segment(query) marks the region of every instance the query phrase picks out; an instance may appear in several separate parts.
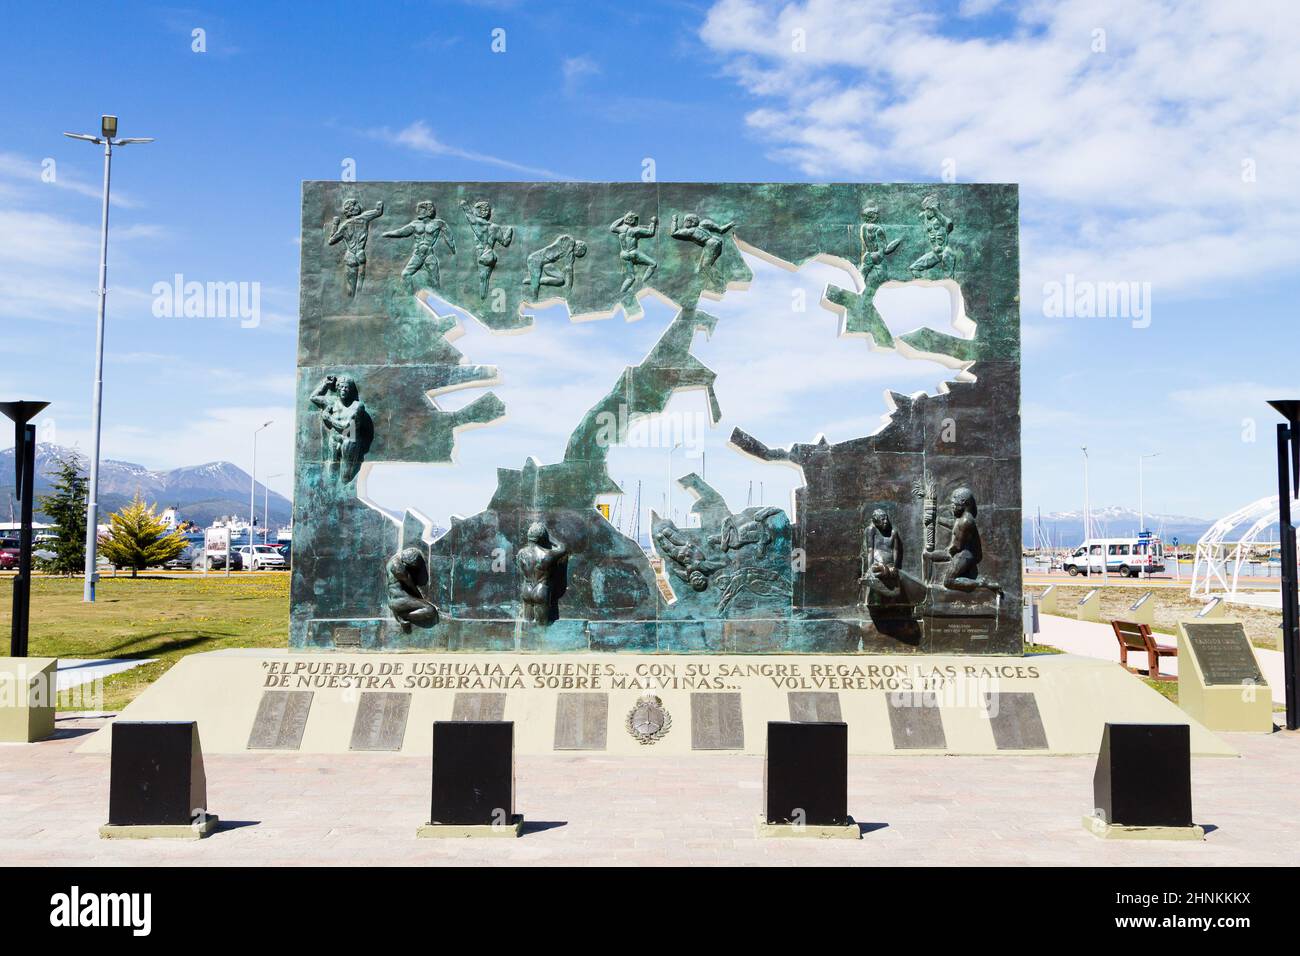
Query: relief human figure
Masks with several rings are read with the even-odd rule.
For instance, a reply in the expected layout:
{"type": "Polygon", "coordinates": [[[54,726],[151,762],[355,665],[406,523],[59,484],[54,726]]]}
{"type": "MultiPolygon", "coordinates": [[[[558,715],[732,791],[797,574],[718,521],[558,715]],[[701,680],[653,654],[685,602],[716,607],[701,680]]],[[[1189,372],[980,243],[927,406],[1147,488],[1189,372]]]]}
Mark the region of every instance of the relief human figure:
{"type": "Polygon", "coordinates": [[[879,207],[874,204],[868,204],[862,211],[863,222],[858,230],[862,250],[859,265],[860,274],[867,285],[878,285],[889,279],[887,258],[894,253],[901,243],[901,238],[888,241],[883,227],[879,225],[879,207]]]}
{"type": "Polygon", "coordinates": [[[400,623],[403,632],[410,633],[412,626],[429,627],[437,624],[439,619],[438,608],[423,596],[422,590],[428,583],[428,570],[426,560],[419,548],[409,547],[390,558],[386,566],[387,593],[389,609],[400,623]]]}
{"type": "Polygon", "coordinates": [[[872,512],[866,531],[863,549],[863,574],[860,580],[866,586],[868,604],[874,598],[892,601],[902,596],[900,569],[903,557],[901,537],[885,510],[878,508],[872,512]]]}
{"type": "Polygon", "coordinates": [[[480,200],[471,207],[463,198],[460,205],[474,235],[478,266],[480,299],[486,299],[492,273],[498,261],[498,257],[495,250],[497,246],[504,248],[511,246],[514,235],[513,227],[500,225],[492,222],[492,206],[486,201],[480,200]]]}
{"type": "Polygon", "coordinates": [[[522,281],[530,286],[533,302],[538,299],[541,286],[567,288],[572,289],[573,283],[575,260],[586,256],[587,244],[567,234],[562,234],[548,245],[529,254],[527,258],[528,276],[522,281]],[[559,273],[550,267],[560,262],[559,273]]]}
{"type": "Polygon", "coordinates": [[[534,521],[527,530],[527,543],[516,553],[516,564],[523,577],[522,598],[524,620],[541,625],[547,625],[552,621],[554,597],[552,582],[553,577],[561,568],[567,553],[565,546],[562,542],[550,538],[546,524],[534,521]]]}
{"type": "Polygon", "coordinates": [[[922,200],[921,216],[930,250],[913,262],[909,268],[914,277],[919,277],[936,267],[941,267],[943,274],[949,278],[954,278],[957,262],[956,252],[948,245],[948,239],[954,228],[954,221],[940,211],[937,196],[929,195],[922,200]]]}
{"type": "Polygon", "coordinates": [[[364,404],[360,401],[356,381],[349,376],[337,376],[329,375],[310,396],[310,400],[320,411],[326,466],[332,472],[339,472],[344,482],[351,482],[356,476],[370,443],[372,423],[364,404]]]}
{"type": "Polygon", "coordinates": [[[626,294],[638,280],[636,270],[637,265],[648,267],[639,279],[642,284],[648,282],[658,267],[656,261],[639,250],[639,240],[654,237],[657,231],[658,217],[652,215],[649,226],[641,226],[639,217],[636,213],[629,211],[610,225],[610,232],[618,236],[624,279],[620,289],[620,295],[626,294]]]}
{"type": "Polygon", "coordinates": [[[974,496],[970,489],[963,487],[955,490],[950,497],[953,519],[950,544],[946,550],[935,550],[927,552],[925,556],[931,563],[948,563],[942,582],[943,588],[965,592],[987,590],[1001,596],[1004,590],[998,583],[978,574],[978,566],[982,558],[982,545],[977,523],[978,506],[974,496]]]}
{"type": "Polygon", "coordinates": [[[667,519],[659,519],[652,532],[657,551],[666,559],[665,563],[670,572],[688,584],[695,592],[702,592],[708,589],[711,574],[726,567],[726,560],[710,559],[704,550],[693,543],[667,519]]]}
{"type": "Polygon", "coordinates": [[[383,215],[383,200],[377,201],[374,208],[364,211],[360,200],[354,197],[345,198],[342,208],[343,217],[335,216],[332,221],[328,244],[333,245],[342,242],[344,246],[345,284],[347,296],[353,297],[363,283],[366,263],[366,247],[368,242],[370,222],[383,215]]]}
{"type": "Polygon", "coordinates": [[[695,272],[704,274],[708,280],[716,284],[721,284],[723,280],[715,268],[722,251],[724,241],[723,237],[735,227],[734,220],[720,225],[707,218],[703,219],[695,213],[689,213],[684,216],[680,229],[678,225],[678,218],[675,213],[671,221],[671,235],[677,239],[692,242],[702,247],[701,255],[696,265],[695,272]]]}
{"type": "Polygon", "coordinates": [[[415,237],[410,257],[401,274],[408,288],[412,288],[414,276],[427,269],[433,290],[440,289],[440,263],[435,253],[439,240],[443,241],[452,254],[457,250],[448,224],[443,220],[435,217],[436,211],[434,203],[426,200],[418,203],[415,210],[416,218],[404,226],[382,233],[383,238],[398,238],[415,237]]]}

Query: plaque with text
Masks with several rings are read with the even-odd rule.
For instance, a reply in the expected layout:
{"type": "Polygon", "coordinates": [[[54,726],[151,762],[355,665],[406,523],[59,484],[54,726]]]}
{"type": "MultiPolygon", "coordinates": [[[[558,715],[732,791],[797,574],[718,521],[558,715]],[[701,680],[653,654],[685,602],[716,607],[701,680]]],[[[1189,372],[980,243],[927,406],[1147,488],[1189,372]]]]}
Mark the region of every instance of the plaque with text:
{"type": "Polygon", "coordinates": [[[349,749],[355,751],[401,751],[409,712],[411,697],[410,693],[362,692],[353,728],[349,749]]]}
{"type": "Polygon", "coordinates": [[[299,750],[314,694],[312,691],[290,691],[266,690],[262,694],[247,745],[247,749],[299,750]]]}
{"type": "Polygon", "coordinates": [[[485,693],[461,692],[454,695],[451,720],[456,721],[503,721],[507,694],[503,693],[485,693]]]}
{"type": "Polygon", "coordinates": [[[603,693],[560,693],[558,697],[554,736],[554,750],[606,750],[608,715],[608,695],[603,693]]]}
{"type": "Polygon", "coordinates": [[[1206,685],[1236,685],[1245,683],[1266,684],[1242,624],[1238,622],[1208,622],[1196,623],[1184,622],[1182,626],[1206,685]]]}
{"type": "Polygon", "coordinates": [[[1037,750],[1048,749],[1048,742],[1035,695],[1031,692],[1000,692],[985,694],[985,711],[988,717],[998,750],[1037,750]]]}
{"type": "Polygon", "coordinates": [[[332,628],[332,636],[336,648],[360,648],[362,643],[360,629],[356,627],[344,626],[332,628]]]}
{"type": "Polygon", "coordinates": [[[898,695],[890,694],[888,698],[891,735],[894,747],[901,750],[912,749],[942,750],[946,748],[946,740],[939,706],[934,694],[915,695],[911,694],[898,695]]]}
{"type": "Polygon", "coordinates": [[[796,722],[840,722],[842,718],[838,693],[819,691],[792,691],[787,694],[790,720],[796,722]]]}
{"type": "Polygon", "coordinates": [[[691,700],[692,750],[738,750],[744,748],[744,738],[741,703],[741,693],[709,693],[692,693],[691,700]]]}

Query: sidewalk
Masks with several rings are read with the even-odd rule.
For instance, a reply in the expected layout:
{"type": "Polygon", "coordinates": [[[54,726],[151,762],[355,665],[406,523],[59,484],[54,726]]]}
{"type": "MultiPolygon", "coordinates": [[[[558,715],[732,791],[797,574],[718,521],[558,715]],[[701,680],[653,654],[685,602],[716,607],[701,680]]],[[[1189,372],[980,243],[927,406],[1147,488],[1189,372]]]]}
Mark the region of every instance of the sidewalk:
{"type": "Polygon", "coordinates": [[[209,756],[206,765],[210,809],[221,817],[223,828],[205,841],[103,841],[96,835],[107,814],[109,758],[73,753],[79,734],[102,725],[102,719],[60,719],[61,737],[36,745],[0,745],[0,857],[9,865],[621,865],[1169,865],[1293,865],[1300,856],[1300,818],[1292,812],[1300,778],[1300,734],[1224,735],[1243,757],[1192,759],[1194,817],[1212,830],[1204,843],[1100,841],[1083,830],[1080,817],[1092,809],[1092,757],[853,757],[849,763],[849,810],[868,830],[861,841],[759,840],[753,831],[762,798],[763,758],[754,756],[632,757],[559,756],[517,758],[517,808],[527,819],[526,835],[516,840],[417,840],[413,834],[428,812],[431,767],[427,758],[358,754],[323,756],[272,754],[209,756]]]}

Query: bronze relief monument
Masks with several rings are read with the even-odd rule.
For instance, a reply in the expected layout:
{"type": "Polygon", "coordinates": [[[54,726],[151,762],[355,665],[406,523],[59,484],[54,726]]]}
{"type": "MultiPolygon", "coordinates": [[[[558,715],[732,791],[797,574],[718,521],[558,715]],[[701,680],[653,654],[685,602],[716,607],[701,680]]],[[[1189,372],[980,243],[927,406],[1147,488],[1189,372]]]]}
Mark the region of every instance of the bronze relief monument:
{"type": "Polygon", "coordinates": [[[1021,651],[1018,190],[1006,185],[307,182],[304,186],[291,646],[334,647],[336,629],[369,650],[780,654],[1017,654],[1021,651]],[[692,352],[700,331],[724,348],[748,333],[708,313],[708,300],[732,294],[752,278],[745,253],[794,269],[818,259],[846,269],[843,282],[826,285],[821,305],[841,317],[837,348],[932,359],[954,371],[937,394],[891,392],[889,419],[875,432],[832,443],[820,433],[847,408],[808,407],[801,439],[774,445],[766,422],[740,416],[727,449],[749,468],[794,467],[800,476],[792,502],[734,507],[699,473],[673,478],[692,498],[689,521],[651,509],[642,542],[619,530],[596,509],[597,499],[622,492],[609,470],[606,423],[662,414],[677,391],[700,389],[712,424],[721,418],[722,379],[692,352]],[[451,343],[456,321],[439,314],[433,296],[490,332],[541,336],[531,313],[542,301],[561,301],[575,321],[637,316],[648,294],[676,310],[645,359],[636,365],[589,368],[608,391],[573,421],[562,456],[499,461],[487,506],[436,531],[415,509],[393,516],[367,501],[363,482],[372,464],[453,464],[457,442],[485,442],[508,408],[489,387],[510,370],[477,363],[451,343]],[[944,285],[961,308],[961,323],[893,335],[875,306],[878,290],[907,283],[944,285]],[[478,398],[453,412],[428,397],[447,388],[482,389],[478,398]],[[390,229],[377,226],[393,210],[404,211],[390,229]]]}

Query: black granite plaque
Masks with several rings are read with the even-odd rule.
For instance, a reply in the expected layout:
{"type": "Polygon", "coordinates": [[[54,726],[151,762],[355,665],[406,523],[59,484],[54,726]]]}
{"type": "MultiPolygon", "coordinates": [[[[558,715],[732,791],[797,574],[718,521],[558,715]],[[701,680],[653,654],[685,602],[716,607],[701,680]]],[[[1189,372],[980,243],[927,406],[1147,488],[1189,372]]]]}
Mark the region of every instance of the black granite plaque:
{"type": "Polygon", "coordinates": [[[744,740],[741,701],[740,693],[692,693],[691,700],[692,750],[721,750],[744,749],[744,740]]]}
{"type": "Polygon", "coordinates": [[[1124,826],[1152,826],[1187,827],[1192,825],[1190,770],[1190,727],[1186,724],[1118,724],[1106,723],[1094,775],[1094,803],[1096,811],[1106,823],[1124,826]]]}
{"type": "Polygon", "coordinates": [[[1239,685],[1245,683],[1263,684],[1265,681],[1242,624],[1238,622],[1207,622],[1195,623],[1185,622],[1182,626],[1206,685],[1239,685]]]}
{"type": "Polygon", "coordinates": [[[1048,742],[1034,692],[999,692],[985,695],[986,713],[990,721],[997,750],[1035,750],[1048,749],[1048,742]]]}
{"type": "Polygon", "coordinates": [[[842,718],[839,697],[837,692],[807,691],[792,691],[787,694],[791,722],[839,722],[842,718]]]}
{"type": "Polygon", "coordinates": [[[605,750],[607,745],[608,695],[604,693],[560,693],[558,697],[554,736],[554,750],[605,750]]]}
{"type": "Polygon", "coordinates": [[[357,751],[400,751],[403,744],[411,698],[410,693],[378,692],[362,692],[352,732],[349,750],[357,751]]]}
{"type": "Polygon", "coordinates": [[[288,691],[268,690],[263,692],[246,748],[257,749],[295,750],[300,747],[314,692],[310,691],[288,691]]]}
{"type": "Polygon", "coordinates": [[[847,802],[847,724],[840,722],[769,722],[765,760],[764,817],[769,824],[843,825],[848,823],[847,802]]]}
{"type": "Polygon", "coordinates": [[[437,721],[433,726],[431,823],[462,825],[507,825],[514,813],[513,723],[500,721],[437,721]]]}
{"type": "Polygon", "coordinates": [[[116,826],[149,825],[190,825],[197,813],[206,811],[206,782],[196,722],[135,722],[118,720],[112,724],[111,735],[109,824],[116,826]]]}
{"type": "Polygon", "coordinates": [[[339,626],[332,629],[332,636],[335,647],[340,649],[355,648],[361,648],[361,632],[360,628],[348,626],[339,626]]]}
{"type": "Polygon", "coordinates": [[[941,750],[946,748],[946,740],[939,708],[933,694],[891,694],[886,695],[888,706],[893,744],[896,749],[920,749],[941,750]]]}
{"type": "Polygon", "coordinates": [[[484,693],[463,692],[454,694],[452,719],[454,721],[498,721],[503,719],[507,694],[501,693],[484,693]]]}

